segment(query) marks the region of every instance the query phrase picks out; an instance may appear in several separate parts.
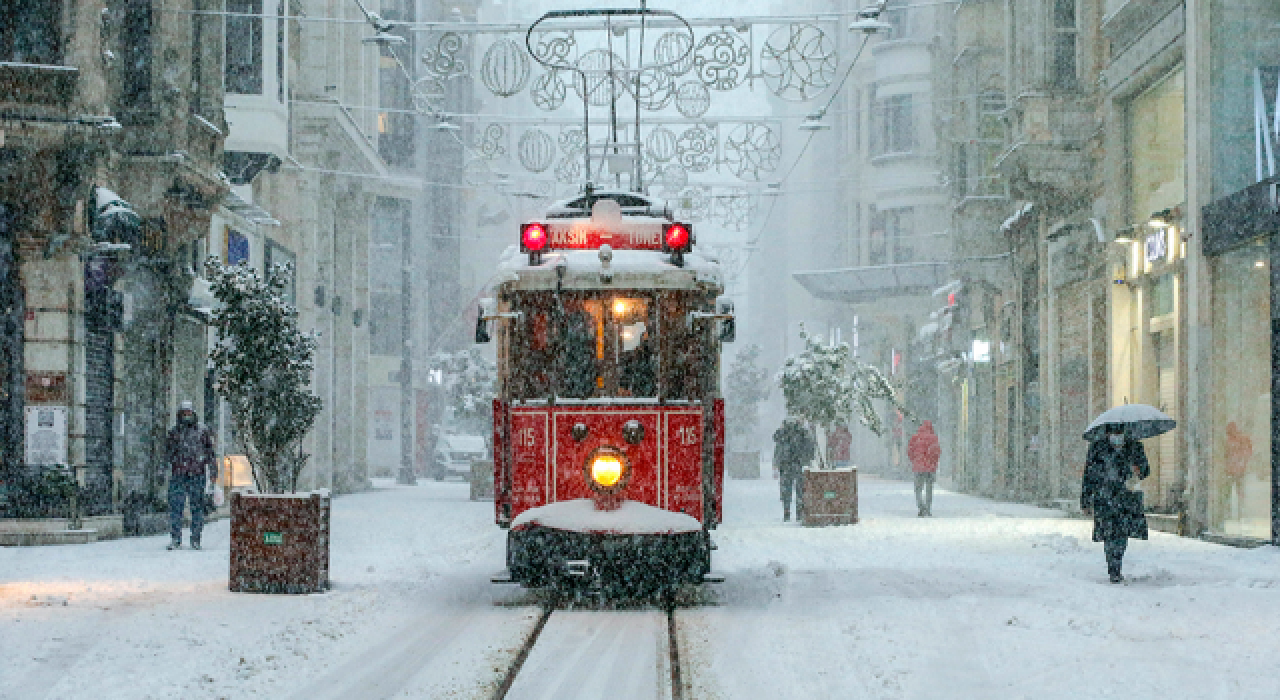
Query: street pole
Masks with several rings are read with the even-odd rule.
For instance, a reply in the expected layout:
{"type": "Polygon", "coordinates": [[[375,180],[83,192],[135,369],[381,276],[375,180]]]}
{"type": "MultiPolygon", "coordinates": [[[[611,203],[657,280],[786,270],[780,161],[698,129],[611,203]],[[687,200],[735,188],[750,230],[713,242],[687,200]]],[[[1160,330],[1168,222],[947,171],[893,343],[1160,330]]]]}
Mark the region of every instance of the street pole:
{"type": "Polygon", "coordinates": [[[401,465],[397,481],[401,484],[416,485],[414,450],[414,407],[412,293],[412,230],[407,212],[400,212],[402,277],[401,312],[401,331],[402,335],[400,381],[400,423],[401,465]]]}

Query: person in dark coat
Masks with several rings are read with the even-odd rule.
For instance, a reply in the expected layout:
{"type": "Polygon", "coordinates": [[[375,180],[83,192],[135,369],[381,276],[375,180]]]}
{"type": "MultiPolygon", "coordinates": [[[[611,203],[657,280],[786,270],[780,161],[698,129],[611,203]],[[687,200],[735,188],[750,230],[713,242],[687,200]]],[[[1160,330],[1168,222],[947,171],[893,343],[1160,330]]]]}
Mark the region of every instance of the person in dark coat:
{"type": "Polygon", "coordinates": [[[205,511],[205,494],[206,480],[217,480],[217,468],[213,438],[208,429],[200,424],[190,401],[183,401],[177,414],[177,424],[169,431],[166,446],[166,456],[171,468],[169,487],[170,528],[171,542],[167,549],[181,549],[181,534],[184,504],[189,507],[191,518],[190,544],[193,549],[201,549],[201,535],[205,511]]]}
{"type": "Polygon", "coordinates": [[[811,462],[815,454],[815,443],[809,432],[798,419],[789,416],[775,432],[773,438],[775,444],[773,462],[779,473],[780,492],[784,513],[784,521],[790,521],[792,497],[794,492],[798,520],[803,515],[803,468],[811,462]]]}
{"type": "Polygon", "coordinates": [[[1130,476],[1145,480],[1150,474],[1150,467],[1142,445],[1125,434],[1123,426],[1108,426],[1105,439],[1093,441],[1089,448],[1082,482],[1081,505],[1082,511],[1093,516],[1094,524],[1092,539],[1096,542],[1103,542],[1109,577],[1112,584],[1124,581],[1121,569],[1128,538],[1148,539],[1148,529],[1142,506],[1141,493],[1128,490],[1126,483],[1130,476]]]}

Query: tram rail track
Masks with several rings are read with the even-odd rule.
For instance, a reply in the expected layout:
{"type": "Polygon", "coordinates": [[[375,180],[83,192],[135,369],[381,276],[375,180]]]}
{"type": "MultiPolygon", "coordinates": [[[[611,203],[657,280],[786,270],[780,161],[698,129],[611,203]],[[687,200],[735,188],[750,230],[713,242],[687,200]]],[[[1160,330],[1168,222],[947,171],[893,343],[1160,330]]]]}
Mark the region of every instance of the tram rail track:
{"type": "MultiPolygon", "coordinates": [[[[538,646],[553,616],[558,612],[564,615],[581,611],[584,620],[598,620],[606,611],[564,608],[562,600],[556,599],[543,605],[533,626],[505,671],[501,682],[492,695],[493,700],[518,700],[529,695],[520,691],[521,682],[532,685],[524,672],[535,649],[552,654],[556,649],[548,650],[538,646]]],[[[655,676],[652,680],[655,685],[665,685],[666,696],[673,700],[686,700],[684,671],[682,666],[676,616],[676,605],[664,604],[656,607],[619,609],[614,611],[629,614],[642,614],[648,612],[661,612],[661,623],[653,627],[661,629],[665,648],[663,663],[651,665],[655,676]]],[[[560,676],[571,677],[575,663],[582,663],[567,654],[564,659],[556,659],[560,676]]],[[[603,658],[592,658],[592,666],[608,665],[613,661],[605,651],[603,658]]],[[[591,634],[576,627],[589,628],[591,624],[575,625],[566,619],[565,624],[579,634],[591,634]]],[[[546,676],[548,669],[542,668],[538,672],[546,676]]]]}

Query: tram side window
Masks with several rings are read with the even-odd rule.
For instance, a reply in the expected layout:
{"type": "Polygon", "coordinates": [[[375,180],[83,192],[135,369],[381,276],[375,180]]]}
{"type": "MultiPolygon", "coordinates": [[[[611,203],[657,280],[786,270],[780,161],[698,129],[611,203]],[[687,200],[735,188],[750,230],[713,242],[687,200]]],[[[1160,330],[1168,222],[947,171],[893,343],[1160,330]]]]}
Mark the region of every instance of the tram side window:
{"type": "Polygon", "coordinates": [[[709,374],[711,370],[711,346],[705,324],[699,324],[690,329],[684,321],[690,311],[694,310],[694,301],[691,297],[670,295],[662,303],[664,319],[669,319],[663,341],[665,370],[664,375],[666,397],[675,400],[698,400],[703,398],[709,389],[709,374]]]}
{"type": "Polygon", "coordinates": [[[634,297],[616,297],[611,304],[611,338],[617,360],[619,396],[652,398],[657,396],[657,355],[655,347],[653,306],[649,299],[634,297]]]}
{"type": "Polygon", "coordinates": [[[545,399],[549,397],[555,352],[555,330],[551,305],[547,299],[533,298],[517,300],[516,308],[524,313],[525,322],[513,326],[511,345],[509,350],[511,374],[509,380],[513,397],[519,399],[545,399]]]}

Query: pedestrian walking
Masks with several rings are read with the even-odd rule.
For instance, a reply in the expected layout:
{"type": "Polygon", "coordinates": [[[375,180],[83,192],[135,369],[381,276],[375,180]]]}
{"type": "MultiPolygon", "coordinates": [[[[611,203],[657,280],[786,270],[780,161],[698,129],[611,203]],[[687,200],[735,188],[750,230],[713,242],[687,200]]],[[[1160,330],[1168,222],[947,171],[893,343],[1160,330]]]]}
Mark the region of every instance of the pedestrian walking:
{"type": "Polygon", "coordinates": [[[169,432],[166,447],[166,456],[171,468],[169,487],[170,528],[171,541],[167,548],[172,550],[181,548],[184,504],[189,508],[191,517],[190,542],[192,549],[200,550],[201,546],[201,535],[206,508],[205,493],[207,481],[216,481],[217,471],[213,437],[206,427],[200,425],[191,401],[182,401],[177,415],[176,424],[169,432]]]}
{"type": "Polygon", "coordinates": [[[1082,485],[1081,508],[1087,514],[1092,514],[1094,525],[1092,536],[1094,542],[1103,542],[1109,578],[1112,583],[1119,583],[1124,580],[1121,569],[1128,538],[1148,539],[1148,525],[1143,513],[1142,494],[1128,488],[1127,483],[1130,478],[1146,479],[1150,474],[1150,467],[1141,443],[1128,437],[1123,425],[1106,425],[1105,438],[1092,440],[1087,455],[1082,485]]]}
{"type": "Polygon", "coordinates": [[[851,452],[852,436],[848,427],[843,423],[837,423],[827,434],[827,457],[830,464],[836,467],[844,467],[851,466],[851,452]]]}
{"type": "Polygon", "coordinates": [[[922,422],[917,431],[908,441],[907,454],[912,466],[914,477],[914,489],[918,510],[918,517],[931,517],[933,491],[940,454],[940,444],[931,422],[926,420],[922,422]]]}
{"type": "Polygon", "coordinates": [[[779,484],[785,522],[790,520],[793,493],[796,505],[797,520],[803,517],[803,468],[811,462],[815,453],[815,443],[809,432],[798,419],[788,416],[772,436],[775,444],[773,462],[779,474],[779,484]]]}

